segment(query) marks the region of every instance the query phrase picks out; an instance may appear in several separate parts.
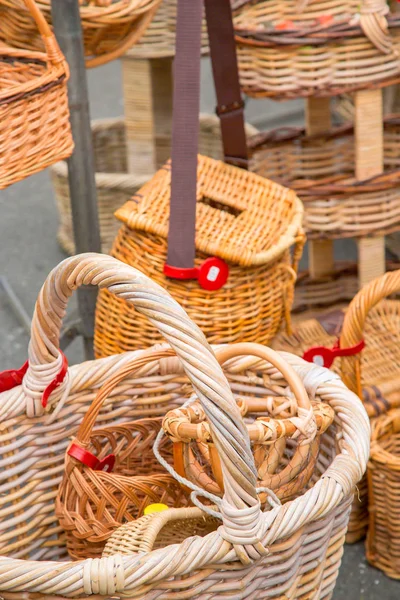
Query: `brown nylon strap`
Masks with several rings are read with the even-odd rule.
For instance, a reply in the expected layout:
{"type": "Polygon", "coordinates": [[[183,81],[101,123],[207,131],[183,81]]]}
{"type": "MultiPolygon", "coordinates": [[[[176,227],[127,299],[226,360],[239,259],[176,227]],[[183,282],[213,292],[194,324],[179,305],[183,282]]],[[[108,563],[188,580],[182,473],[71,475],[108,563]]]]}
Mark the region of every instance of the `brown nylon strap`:
{"type": "MultiPolygon", "coordinates": [[[[174,81],[173,104],[171,193],[167,264],[173,268],[190,269],[194,267],[195,249],[196,195],[197,181],[197,161],[200,96],[201,23],[203,7],[203,0],[178,0],[176,35],[176,49],[174,65],[174,81]]],[[[247,168],[247,151],[244,126],[243,105],[240,92],[231,10],[229,0],[206,0],[206,14],[213,71],[218,103],[217,113],[220,117],[224,151],[226,162],[247,168]]]]}
{"type": "Polygon", "coordinates": [[[247,148],[244,119],[244,104],[242,100],[239,81],[237,60],[230,0],[205,0],[206,17],[214,81],[217,98],[217,113],[220,118],[223,147],[226,162],[241,167],[247,168],[247,148]]]}

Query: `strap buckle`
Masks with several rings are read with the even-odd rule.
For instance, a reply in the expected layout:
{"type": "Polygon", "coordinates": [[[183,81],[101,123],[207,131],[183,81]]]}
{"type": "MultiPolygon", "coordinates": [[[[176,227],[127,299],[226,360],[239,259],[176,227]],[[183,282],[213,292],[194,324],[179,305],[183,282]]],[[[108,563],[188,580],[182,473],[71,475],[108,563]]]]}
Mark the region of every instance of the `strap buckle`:
{"type": "Polygon", "coordinates": [[[185,268],[176,267],[166,264],[164,266],[163,271],[166,276],[173,279],[188,280],[192,280],[197,279],[201,287],[208,291],[215,291],[223,287],[228,279],[229,273],[229,267],[225,261],[217,257],[208,257],[199,267],[185,268]]]}
{"type": "Polygon", "coordinates": [[[240,102],[239,100],[235,100],[234,102],[227,104],[222,104],[217,106],[215,111],[218,117],[224,116],[225,115],[235,113],[233,112],[243,111],[245,107],[245,103],[241,98],[240,102]]]}
{"type": "Polygon", "coordinates": [[[326,368],[330,368],[336,357],[353,356],[361,352],[365,346],[365,342],[363,339],[357,344],[351,347],[345,348],[340,348],[340,341],[338,340],[331,349],[323,346],[316,346],[305,351],[302,358],[307,361],[326,368]]]}

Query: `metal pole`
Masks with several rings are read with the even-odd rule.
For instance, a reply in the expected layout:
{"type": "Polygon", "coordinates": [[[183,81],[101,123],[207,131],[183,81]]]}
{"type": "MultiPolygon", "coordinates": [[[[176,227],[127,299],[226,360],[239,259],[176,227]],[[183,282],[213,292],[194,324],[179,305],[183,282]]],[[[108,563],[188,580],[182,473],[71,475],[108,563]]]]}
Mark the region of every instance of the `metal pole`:
{"type": "MultiPolygon", "coordinates": [[[[68,84],[68,91],[72,133],[75,145],[74,152],[68,162],[68,173],[76,252],[101,252],[101,247],[98,214],[92,141],[82,31],[79,10],[79,0],[51,0],[51,7],[54,29],[57,39],[70,67],[70,78],[68,84]]],[[[93,358],[94,315],[97,292],[96,288],[80,288],[78,292],[78,301],[86,358],[93,358]]]]}

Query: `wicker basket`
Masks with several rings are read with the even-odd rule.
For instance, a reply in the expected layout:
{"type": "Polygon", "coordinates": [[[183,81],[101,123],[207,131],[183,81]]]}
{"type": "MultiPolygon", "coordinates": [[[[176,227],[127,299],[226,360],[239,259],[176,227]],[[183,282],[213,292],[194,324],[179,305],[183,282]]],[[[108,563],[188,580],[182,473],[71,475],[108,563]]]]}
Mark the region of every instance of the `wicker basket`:
{"type": "Polygon", "coordinates": [[[265,398],[264,377],[272,378],[278,385],[285,385],[276,369],[258,358],[243,357],[230,361],[224,369],[231,381],[229,385],[203,335],[167,293],[136,270],[104,255],[83,255],[64,261],[50,276],[40,294],[33,320],[28,369],[21,384],[1,394],[2,425],[1,452],[8,468],[1,471],[2,533],[0,537],[3,554],[0,564],[0,593],[5,600],[65,597],[83,598],[92,595],[100,599],[122,595],[150,599],[155,593],[200,598],[206,589],[211,600],[221,596],[250,598],[267,592],[270,597],[290,596],[297,599],[317,590],[321,599],[331,597],[340,562],[350,503],[355,484],[365,470],[369,449],[369,423],[363,407],[334,374],[289,355],[283,356],[302,379],[308,394],[331,405],[336,414],[334,424],[324,435],[310,489],[291,502],[262,513],[255,488],[255,468],[246,430],[232,393],[265,398]],[[131,301],[160,327],[179,357],[173,357],[168,346],[136,354],[150,359],[113,394],[113,401],[101,415],[102,422],[129,417],[146,404],[156,410],[163,404],[180,403],[190,390],[189,380],[206,412],[223,465],[226,494],[220,507],[223,525],[204,537],[195,537],[162,550],[127,557],[119,555],[76,562],[53,562],[62,553],[63,539],[57,537],[58,529],[54,524],[54,495],[62,470],[63,453],[95,389],[115,370],[131,359],[133,355],[121,355],[72,367],[58,388],[53,386],[46,410],[42,406],[42,394],[60,370],[62,357],[57,347],[58,336],[68,297],[81,284],[107,286],[115,293],[131,301]],[[239,450],[232,449],[232,439],[239,450]],[[30,560],[20,560],[30,554],[30,560]]]}
{"type": "MultiPolygon", "coordinates": [[[[265,393],[271,395],[262,403],[259,398],[245,398],[240,401],[241,415],[245,420],[257,471],[257,485],[260,490],[269,489],[281,503],[293,499],[305,490],[313,474],[320,449],[320,442],[336,415],[328,404],[310,400],[304,387],[295,373],[282,357],[267,347],[257,344],[243,343],[224,347],[216,351],[216,356],[221,364],[241,356],[256,356],[274,365],[285,381],[285,386],[281,387],[272,382],[264,381],[265,393]]],[[[198,401],[168,412],[163,421],[163,429],[173,442],[174,466],[178,474],[194,485],[194,489],[200,488],[220,497],[224,492],[221,462],[215,448],[212,432],[198,401]]],[[[263,510],[268,499],[268,494],[259,492],[263,510]]]]}
{"type": "MultiPolygon", "coordinates": [[[[129,50],[128,56],[136,58],[149,58],[172,57],[175,55],[176,18],[177,10],[177,0],[162,0],[148,28],[137,44],[129,50]]],[[[208,53],[208,37],[204,20],[202,26],[202,53],[208,53]]]]}
{"type": "MultiPolygon", "coordinates": [[[[341,348],[355,347],[361,340],[365,340],[365,348],[352,356],[336,359],[332,366],[332,370],[340,374],[346,384],[361,397],[369,417],[373,419],[390,409],[400,406],[400,300],[383,300],[387,297],[400,292],[400,270],[386,274],[367,285],[356,295],[345,314],[343,310],[322,313],[313,318],[307,318],[296,324],[292,335],[280,334],[273,341],[274,348],[291,352],[301,356],[312,348],[320,347],[333,348],[339,337],[341,348]]],[[[358,497],[355,501],[350,519],[347,541],[354,542],[364,537],[368,523],[367,500],[367,483],[365,477],[359,485],[358,497]]]]}
{"type": "Polygon", "coordinates": [[[46,21],[33,0],[24,0],[24,9],[28,11],[37,34],[42,37],[46,52],[34,52],[1,46],[0,67],[1,90],[0,88],[0,190],[26,177],[42,170],[59,160],[66,158],[72,153],[73,144],[69,121],[69,114],[67,92],[68,66],[46,21]]]}
{"type": "MultiPolygon", "coordinates": [[[[106,63],[119,57],[135,44],[145,32],[151,21],[159,5],[161,0],[80,0],[80,10],[86,61],[86,67],[94,67],[106,63]]],[[[8,44],[18,47],[39,51],[43,51],[43,43],[38,35],[31,17],[24,9],[24,0],[0,0],[0,20],[2,24],[0,39],[8,44]]],[[[47,21],[51,24],[51,0],[38,0],[38,5],[42,11],[47,21]]]]}
{"type": "Polygon", "coordinates": [[[399,490],[400,474],[400,411],[396,410],[377,419],[373,426],[371,440],[371,454],[368,466],[368,494],[369,526],[366,545],[367,561],[374,566],[382,570],[388,576],[400,580],[400,544],[398,530],[398,526],[400,506],[399,490]]]}
{"type": "MultiPolygon", "coordinates": [[[[96,120],[92,123],[93,144],[95,163],[97,196],[102,249],[105,254],[109,252],[119,228],[119,222],[114,216],[115,211],[133,196],[147,180],[147,176],[131,174],[127,173],[127,154],[125,122],[121,117],[112,119],[96,120]]],[[[57,237],[62,249],[70,255],[75,252],[69,190],[67,164],[61,162],[52,166],[51,173],[59,215],[60,222],[57,237]]],[[[201,153],[216,159],[222,158],[222,147],[219,121],[216,116],[201,114],[200,119],[199,145],[201,153]]],[[[257,130],[253,126],[246,124],[246,132],[249,137],[256,134],[257,130]]]]}
{"type": "MultiPolygon", "coordinates": [[[[199,155],[197,176],[196,265],[213,255],[227,261],[229,265],[229,278],[224,286],[214,291],[206,291],[195,281],[169,280],[162,271],[166,260],[171,173],[169,163],[161,170],[116,214],[123,223],[113,246],[112,255],[143,270],[164,287],[184,306],[193,320],[198,323],[211,343],[228,343],[238,341],[256,341],[266,344],[276,332],[282,321],[289,322],[297,264],[301,255],[304,239],[301,227],[302,213],[301,203],[293,192],[251,173],[199,155]],[[292,258],[289,250],[294,244],[296,249],[292,258]]],[[[100,292],[96,309],[95,353],[99,357],[153,345],[161,340],[154,327],[145,322],[127,303],[115,299],[106,291],[100,292]]]]}
{"type": "MultiPolygon", "coordinates": [[[[161,503],[171,507],[181,507],[187,504],[187,495],[179,484],[156,460],[152,448],[155,439],[161,428],[162,418],[146,418],[93,429],[101,409],[117,387],[127,378],[157,356],[153,351],[146,356],[134,356],[104,383],[86,414],[66,454],[64,475],[56,501],[56,513],[61,526],[66,533],[66,542],[69,555],[75,559],[100,557],[106,541],[116,528],[143,515],[147,506],[153,503],[161,503]]],[[[172,446],[165,438],[160,448],[163,459],[172,464],[172,446]]],[[[165,352],[160,352],[159,358],[165,358],[165,352]]]]}
{"type": "Polygon", "coordinates": [[[308,239],[316,239],[358,237],[369,235],[380,235],[399,230],[400,226],[400,116],[393,115],[384,120],[384,173],[365,181],[355,181],[355,155],[354,132],[352,126],[344,126],[324,133],[307,136],[302,128],[284,128],[256,136],[250,142],[252,157],[252,169],[261,175],[270,177],[294,189],[302,200],[305,208],[304,225],[308,239]]]}
{"type": "Polygon", "coordinates": [[[297,98],[303,96],[330,96],[354,90],[384,86],[398,81],[400,74],[400,20],[398,15],[390,15],[386,18],[389,9],[385,0],[364,0],[360,3],[354,0],[323,2],[318,1],[278,0],[234,0],[233,5],[240,78],[243,91],[253,97],[297,98]]]}

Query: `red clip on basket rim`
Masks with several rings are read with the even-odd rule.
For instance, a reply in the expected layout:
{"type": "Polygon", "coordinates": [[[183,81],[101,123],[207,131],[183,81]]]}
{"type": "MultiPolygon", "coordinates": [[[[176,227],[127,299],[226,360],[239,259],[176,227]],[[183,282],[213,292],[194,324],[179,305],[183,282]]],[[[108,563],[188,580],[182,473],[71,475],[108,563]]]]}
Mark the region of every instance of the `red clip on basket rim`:
{"type": "Polygon", "coordinates": [[[216,257],[209,257],[198,267],[188,268],[180,268],[165,264],[163,271],[166,276],[170,278],[184,280],[197,279],[201,287],[208,291],[215,291],[223,287],[228,280],[229,272],[229,268],[227,264],[223,259],[216,257]]]}
{"type": "MultiPolygon", "coordinates": [[[[8,391],[19,385],[21,385],[24,377],[29,367],[29,361],[26,361],[20,369],[13,369],[0,372],[0,392],[8,391]]],[[[49,385],[45,389],[42,396],[42,404],[43,408],[46,408],[51,393],[63,382],[68,370],[68,362],[66,357],[61,350],[60,352],[62,359],[62,365],[60,371],[49,385]]]]}
{"type": "Polygon", "coordinates": [[[338,340],[331,349],[323,346],[316,346],[305,351],[302,358],[307,361],[328,368],[330,368],[336,357],[353,356],[361,352],[365,346],[365,342],[363,339],[357,344],[351,347],[340,349],[340,341],[338,340]]]}
{"type": "Polygon", "coordinates": [[[73,443],[68,450],[67,454],[93,470],[100,471],[110,472],[113,470],[115,463],[115,454],[110,454],[100,460],[94,455],[89,451],[74,443],[73,443]]]}

